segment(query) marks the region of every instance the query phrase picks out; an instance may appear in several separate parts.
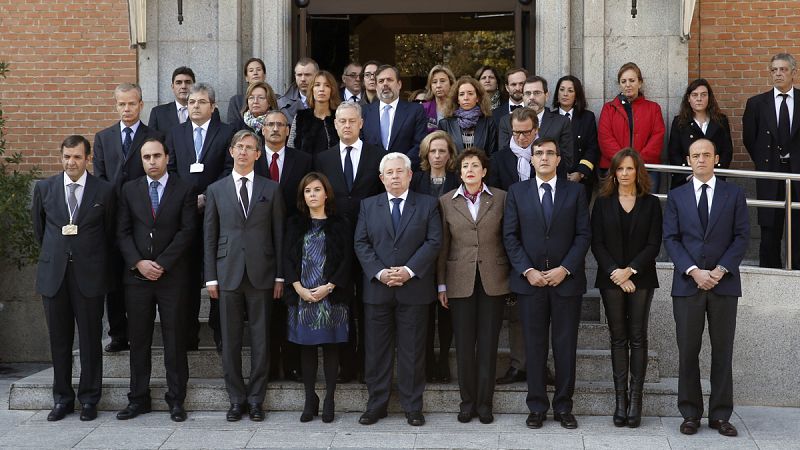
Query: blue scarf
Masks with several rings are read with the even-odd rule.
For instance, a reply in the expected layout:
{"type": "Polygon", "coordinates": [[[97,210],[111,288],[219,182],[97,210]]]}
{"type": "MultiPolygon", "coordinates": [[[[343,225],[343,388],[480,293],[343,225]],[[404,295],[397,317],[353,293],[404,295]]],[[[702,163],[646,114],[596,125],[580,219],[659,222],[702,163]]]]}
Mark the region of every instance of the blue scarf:
{"type": "Polygon", "coordinates": [[[457,117],[459,126],[462,130],[475,128],[479,120],[483,115],[479,105],[476,106],[468,110],[464,110],[459,107],[454,113],[455,117],[457,117]]]}

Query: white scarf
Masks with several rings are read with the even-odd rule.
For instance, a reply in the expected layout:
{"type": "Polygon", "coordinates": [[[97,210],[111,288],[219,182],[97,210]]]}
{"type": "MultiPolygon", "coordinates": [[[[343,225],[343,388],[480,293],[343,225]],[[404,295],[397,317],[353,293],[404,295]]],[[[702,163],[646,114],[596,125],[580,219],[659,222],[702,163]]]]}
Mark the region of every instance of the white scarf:
{"type": "Polygon", "coordinates": [[[530,178],[531,168],[531,146],[524,148],[521,147],[514,141],[513,136],[510,142],[510,148],[517,158],[517,170],[519,177],[519,181],[525,181],[530,178]]]}

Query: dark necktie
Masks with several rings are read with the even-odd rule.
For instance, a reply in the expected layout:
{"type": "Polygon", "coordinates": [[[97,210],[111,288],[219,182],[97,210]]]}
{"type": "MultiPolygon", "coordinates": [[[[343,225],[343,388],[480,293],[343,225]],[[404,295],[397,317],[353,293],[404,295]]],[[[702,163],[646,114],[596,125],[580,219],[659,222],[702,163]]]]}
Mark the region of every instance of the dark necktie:
{"type": "Polygon", "coordinates": [[[540,186],[544,189],[544,193],[542,197],[542,205],[543,211],[547,226],[549,227],[551,222],[553,210],[553,205],[552,188],[548,183],[544,183],[540,186]]]}
{"type": "Polygon", "coordinates": [[[276,182],[280,182],[279,177],[280,176],[279,171],[278,163],[279,155],[278,153],[273,153],[269,167],[270,178],[276,182]]]}
{"type": "Polygon", "coordinates": [[[353,163],[351,157],[352,146],[347,146],[345,149],[347,153],[346,154],[344,160],[344,176],[348,193],[352,190],[354,178],[354,170],[353,163]]]}
{"type": "Polygon", "coordinates": [[[125,138],[122,145],[122,149],[124,157],[128,158],[127,157],[132,145],[132,134],[133,130],[126,126],[123,130],[125,134],[125,138]]]}
{"type": "Polygon", "coordinates": [[[701,224],[704,231],[705,232],[707,228],[709,217],[709,209],[707,191],[708,185],[704,183],[701,187],[702,190],[698,204],[698,211],[701,224]]]}
{"type": "Polygon", "coordinates": [[[564,114],[567,119],[571,121],[571,114],[568,112],[564,114]]]}
{"type": "Polygon", "coordinates": [[[79,184],[75,183],[71,183],[67,185],[69,189],[68,200],[68,212],[70,215],[70,223],[75,223],[76,218],[77,214],[77,207],[78,203],[76,194],[76,190],[79,184]]]}
{"type": "Polygon", "coordinates": [[[392,210],[391,215],[393,227],[396,234],[400,226],[401,216],[400,205],[402,201],[402,198],[393,198],[392,201],[394,205],[392,210]]]}
{"type": "Polygon", "coordinates": [[[782,98],[779,115],[778,128],[779,141],[781,146],[781,156],[788,154],[788,144],[790,140],[790,122],[789,111],[787,103],[788,94],[779,94],[782,98]]]}
{"type": "Polygon", "coordinates": [[[159,206],[159,202],[158,191],[159,181],[151,181],[150,184],[150,192],[149,190],[151,204],[152,214],[155,219],[159,206]]]}
{"type": "Polygon", "coordinates": [[[512,112],[517,109],[522,107],[523,105],[519,104],[521,105],[510,105],[509,110],[509,112],[512,112]]]}
{"type": "Polygon", "coordinates": [[[246,217],[249,209],[249,197],[247,189],[247,183],[248,179],[242,176],[241,181],[240,192],[241,202],[243,209],[245,217],[246,217]]]}

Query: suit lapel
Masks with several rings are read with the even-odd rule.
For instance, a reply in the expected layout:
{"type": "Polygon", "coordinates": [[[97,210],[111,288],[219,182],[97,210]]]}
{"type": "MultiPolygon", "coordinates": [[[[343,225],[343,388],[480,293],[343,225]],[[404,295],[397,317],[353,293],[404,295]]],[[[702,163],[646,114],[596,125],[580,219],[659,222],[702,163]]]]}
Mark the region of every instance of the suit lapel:
{"type": "Polygon", "coordinates": [[[218,124],[212,119],[210,123],[204,140],[199,162],[203,162],[207,154],[212,141],[213,141],[219,130],[218,124]]]}
{"type": "Polygon", "coordinates": [[[485,192],[481,193],[481,202],[480,206],[475,223],[479,224],[487,214],[493,207],[494,203],[494,196],[490,195],[485,192]]]}
{"type": "MultiPolygon", "coordinates": [[[[464,148],[462,133],[461,127],[459,125],[457,119],[455,121],[456,133],[450,135],[454,142],[457,152],[464,148]]],[[[477,142],[477,129],[476,131],[475,142],[477,142]]]]}
{"type": "Polygon", "coordinates": [[[622,208],[620,204],[618,195],[614,195],[608,198],[610,203],[609,207],[606,209],[611,215],[610,219],[613,225],[612,225],[614,229],[621,229],[620,219],[620,215],[622,208]]]}
{"type": "Polygon", "coordinates": [[[415,202],[416,199],[414,193],[409,191],[408,195],[406,199],[405,204],[402,209],[402,212],[400,224],[398,231],[395,236],[395,242],[402,234],[402,233],[407,226],[415,212],[416,209],[415,202]]]}
{"type": "Polygon", "coordinates": [[[542,116],[539,131],[539,137],[548,137],[550,136],[549,132],[553,121],[548,115],[546,110],[542,116]]]}
{"type": "Polygon", "coordinates": [[[264,197],[264,193],[265,185],[264,180],[257,176],[255,176],[253,182],[253,186],[251,198],[249,203],[248,216],[249,219],[249,214],[253,211],[254,205],[258,202],[264,197]]]}
{"type": "MultiPolygon", "coordinates": [[[[154,219],[154,222],[157,221],[160,216],[162,211],[165,209],[164,206],[166,202],[170,201],[175,189],[175,181],[168,178],[167,182],[160,200],[159,203],[159,208],[154,219]]],[[[149,192],[148,197],[149,199],[149,192]]],[[[147,180],[147,178],[144,179],[147,180]]]]}
{"type": "MultiPolygon", "coordinates": [[[[232,176],[226,176],[225,186],[223,190],[226,191],[223,195],[228,197],[227,203],[232,206],[237,212],[237,214],[243,222],[246,220],[243,210],[242,206],[238,198],[236,190],[238,189],[234,180],[232,176]]],[[[255,186],[253,186],[253,191],[255,195],[255,186]]]]}
{"type": "Polygon", "coordinates": [[[539,196],[539,191],[535,177],[531,177],[527,182],[529,183],[529,189],[528,196],[533,204],[532,208],[542,230],[547,231],[548,229],[546,222],[544,218],[543,209],[539,196]]]}
{"type": "MultiPolygon", "coordinates": [[[[406,104],[402,100],[398,102],[397,108],[395,112],[394,119],[391,128],[389,145],[390,149],[393,146],[400,131],[405,125],[404,123],[406,119],[406,104]]],[[[389,149],[386,150],[390,151],[389,149]]]]}
{"type": "Polygon", "coordinates": [[[378,210],[378,214],[382,216],[383,218],[384,225],[389,233],[393,240],[395,240],[397,235],[394,230],[394,228],[391,217],[391,210],[389,205],[388,198],[387,194],[384,193],[379,196],[377,204],[378,210]]]}
{"type": "Polygon", "coordinates": [[[711,230],[718,220],[720,215],[720,211],[723,210],[728,197],[728,191],[726,188],[725,183],[718,179],[717,180],[712,200],[711,208],[709,214],[709,219],[705,234],[705,236],[708,236],[711,230]]]}
{"type": "MultiPolygon", "coordinates": [[[[136,208],[138,214],[147,218],[145,222],[152,225],[156,219],[153,218],[152,207],[149,194],[149,186],[148,179],[144,177],[138,188],[135,205],[131,205],[132,208],[136,208]]],[[[159,211],[162,209],[160,205],[163,205],[163,200],[166,195],[166,185],[164,195],[162,195],[162,200],[159,204],[159,211]]]]}
{"type": "Polygon", "coordinates": [[[61,220],[56,221],[65,224],[69,223],[69,209],[66,200],[66,190],[64,184],[65,173],[61,171],[61,175],[57,177],[53,177],[51,183],[50,192],[57,193],[55,201],[57,202],[57,206],[56,210],[61,220]]]}
{"type": "Polygon", "coordinates": [[[145,139],[148,130],[146,126],[140,121],[136,132],[133,138],[131,147],[127,155],[125,155],[125,160],[123,165],[129,161],[132,157],[134,153],[134,149],[139,148],[145,139]]]}
{"type": "MultiPolygon", "coordinates": [[[[632,210],[629,214],[631,214],[631,219],[630,223],[629,236],[633,236],[633,233],[637,225],[638,221],[639,214],[642,206],[643,198],[636,196],[634,206],[632,210]]],[[[616,203],[619,204],[619,202],[616,203]]],[[[619,224],[616,225],[619,226],[619,224]]]]}
{"type": "Polygon", "coordinates": [[[451,199],[451,203],[454,209],[463,216],[467,221],[473,223],[477,223],[473,219],[466,204],[468,200],[461,196],[456,196],[451,199]]]}
{"type": "MultiPolygon", "coordinates": [[[[86,180],[86,183],[82,197],[81,202],[75,223],[79,225],[86,216],[94,204],[94,200],[97,190],[97,181],[94,177],[89,175],[86,180]]],[[[110,205],[105,205],[106,207],[110,207],[110,205]]]]}
{"type": "MultiPolygon", "coordinates": [[[[295,162],[295,155],[287,149],[284,149],[284,162],[282,170],[280,170],[279,179],[279,184],[283,186],[286,182],[287,178],[291,171],[295,162]]],[[[269,173],[269,171],[266,172],[269,173]]]]}
{"type": "Polygon", "coordinates": [[[764,100],[764,109],[766,109],[768,120],[767,120],[769,128],[772,134],[777,137],[777,125],[778,121],[775,108],[773,90],[771,90],[766,93],[764,100]]]}
{"type": "MultiPolygon", "coordinates": [[[[794,88],[793,91],[793,99],[795,106],[800,105],[800,89],[794,88]]],[[[800,127],[800,120],[793,120],[791,128],[791,136],[795,135],[800,127]]]]}
{"type": "Polygon", "coordinates": [[[554,197],[554,203],[550,226],[554,223],[557,223],[557,217],[562,207],[566,203],[567,189],[567,181],[561,178],[558,178],[556,184],[556,191],[554,197]]]}
{"type": "Polygon", "coordinates": [[[183,125],[183,130],[182,132],[184,137],[182,141],[184,145],[181,151],[185,154],[186,159],[189,164],[193,163],[198,162],[194,149],[193,126],[191,120],[187,120],[183,125]]]}

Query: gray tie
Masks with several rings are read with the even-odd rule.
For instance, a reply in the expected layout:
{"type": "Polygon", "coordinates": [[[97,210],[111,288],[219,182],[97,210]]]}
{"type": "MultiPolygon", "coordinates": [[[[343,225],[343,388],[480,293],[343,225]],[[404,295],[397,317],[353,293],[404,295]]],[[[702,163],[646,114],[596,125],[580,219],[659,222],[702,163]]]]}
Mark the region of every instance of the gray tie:
{"type": "Polygon", "coordinates": [[[76,195],[76,190],[79,184],[75,183],[71,183],[67,185],[69,189],[68,202],[68,212],[70,215],[70,223],[74,223],[77,213],[77,209],[78,201],[76,195]]]}
{"type": "Polygon", "coordinates": [[[179,121],[181,124],[185,123],[188,118],[188,114],[187,107],[184,106],[179,108],[179,121]]]}

